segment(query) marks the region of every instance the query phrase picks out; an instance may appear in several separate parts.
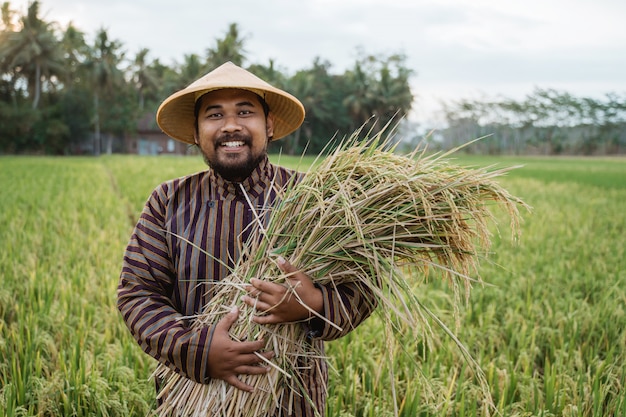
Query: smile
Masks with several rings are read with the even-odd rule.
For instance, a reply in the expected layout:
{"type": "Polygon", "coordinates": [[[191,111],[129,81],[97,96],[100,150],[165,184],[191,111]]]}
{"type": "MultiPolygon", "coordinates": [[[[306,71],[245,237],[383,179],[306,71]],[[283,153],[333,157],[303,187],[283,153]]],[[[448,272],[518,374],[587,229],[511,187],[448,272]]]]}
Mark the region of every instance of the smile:
{"type": "Polygon", "coordinates": [[[227,141],[229,142],[224,142],[219,145],[222,147],[241,147],[245,145],[245,142],[243,141],[227,141]]]}

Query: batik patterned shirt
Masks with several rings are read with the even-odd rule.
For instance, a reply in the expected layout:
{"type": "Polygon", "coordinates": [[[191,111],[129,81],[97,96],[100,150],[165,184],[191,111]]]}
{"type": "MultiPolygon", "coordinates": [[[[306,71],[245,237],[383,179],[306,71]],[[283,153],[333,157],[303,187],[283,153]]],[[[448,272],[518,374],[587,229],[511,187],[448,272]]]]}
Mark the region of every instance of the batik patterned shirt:
{"type": "MultiPolygon", "coordinates": [[[[144,351],[174,371],[196,382],[205,383],[209,381],[208,357],[210,345],[210,327],[192,328],[187,317],[199,314],[207,303],[211,302],[209,287],[211,283],[225,278],[239,257],[241,248],[248,238],[256,221],[252,206],[260,213],[267,213],[278,194],[276,190],[301,177],[299,173],[271,164],[267,158],[240,184],[227,181],[210,169],[196,174],[168,181],[156,187],[146,203],[126,248],[118,289],[118,307],[126,324],[134,337],[144,351]]],[[[362,290],[350,284],[344,284],[336,287],[319,286],[324,298],[324,317],[335,326],[318,319],[304,324],[315,348],[323,353],[323,341],[333,340],[348,333],[370,315],[373,303],[363,295],[362,290]]],[[[323,358],[313,358],[303,376],[304,387],[309,391],[304,396],[297,396],[293,405],[276,413],[282,415],[315,416],[315,408],[323,416],[326,401],[327,365],[323,358]],[[306,396],[312,400],[314,407],[307,401],[306,396]]]]}

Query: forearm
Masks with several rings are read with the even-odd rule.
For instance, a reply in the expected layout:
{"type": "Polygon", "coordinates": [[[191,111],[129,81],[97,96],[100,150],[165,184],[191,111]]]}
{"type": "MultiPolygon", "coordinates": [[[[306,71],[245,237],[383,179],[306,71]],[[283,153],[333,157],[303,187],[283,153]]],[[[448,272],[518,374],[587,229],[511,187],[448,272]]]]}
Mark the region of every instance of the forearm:
{"type": "Polygon", "coordinates": [[[209,374],[207,360],[209,348],[209,328],[191,328],[181,314],[175,310],[164,296],[158,294],[142,285],[139,278],[126,273],[122,273],[118,290],[118,307],[126,324],[135,340],[145,352],[173,370],[197,382],[204,382],[209,374]]]}
{"type": "Polygon", "coordinates": [[[376,298],[371,291],[366,288],[355,283],[348,283],[335,286],[333,285],[317,286],[322,292],[324,302],[323,313],[324,319],[318,318],[311,319],[308,323],[309,336],[325,340],[333,340],[344,336],[362,323],[365,319],[371,315],[377,304],[376,298]]]}

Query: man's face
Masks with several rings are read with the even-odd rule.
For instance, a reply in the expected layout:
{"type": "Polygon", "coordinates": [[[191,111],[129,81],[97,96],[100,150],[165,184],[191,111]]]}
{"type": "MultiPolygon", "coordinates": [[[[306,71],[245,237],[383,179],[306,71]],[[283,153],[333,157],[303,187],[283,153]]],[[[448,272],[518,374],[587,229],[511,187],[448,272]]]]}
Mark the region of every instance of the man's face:
{"type": "Polygon", "coordinates": [[[196,135],[195,140],[204,156],[205,161],[224,178],[231,181],[239,182],[246,178],[252,172],[267,153],[267,146],[269,139],[273,134],[273,120],[271,116],[266,117],[258,96],[250,91],[237,89],[222,89],[207,93],[200,98],[196,135]]]}

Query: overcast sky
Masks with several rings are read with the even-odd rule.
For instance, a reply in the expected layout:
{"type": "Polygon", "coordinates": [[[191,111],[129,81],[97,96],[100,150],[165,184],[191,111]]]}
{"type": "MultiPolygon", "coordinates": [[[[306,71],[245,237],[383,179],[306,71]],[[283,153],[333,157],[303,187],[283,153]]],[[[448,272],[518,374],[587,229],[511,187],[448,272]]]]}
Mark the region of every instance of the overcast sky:
{"type": "MultiPolygon", "coordinates": [[[[310,67],[316,56],[333,63],[331,70],[340,73],[356,61],[358,47],[370,54],[404,53],[407,57],[407,66],[415,72],[410,85],[416,98],[412,118],[420,121],[437,120],[440,100],[451,101],[463,98],[502,97],[522,99],[536,88],[553,88],[580,96],[601,98],[608,92],[626,93],[626,1],[621,0],[262,0],[217,1],[213,0],[41,0],[41,16],[65,25],[71,21],[91,38],[99,28],[105,28],[111,38],[122,42],[131,57],[143,46],[151,51],[150,58],[160,58],[163,63],[182,62],[184,54],[196,53],[203,56],[207,48],[215,46],[215,40],[224,36],[230,23],[237,23],[246,41],[247,63],[267,64],[270,58],[287,73],[310,67]]],[[[12,0],[10,5],[25,14],[28,0],[12,0]]]]}

